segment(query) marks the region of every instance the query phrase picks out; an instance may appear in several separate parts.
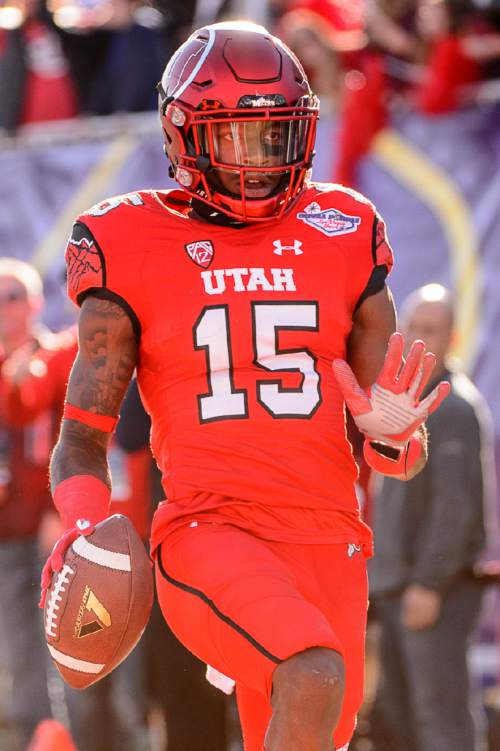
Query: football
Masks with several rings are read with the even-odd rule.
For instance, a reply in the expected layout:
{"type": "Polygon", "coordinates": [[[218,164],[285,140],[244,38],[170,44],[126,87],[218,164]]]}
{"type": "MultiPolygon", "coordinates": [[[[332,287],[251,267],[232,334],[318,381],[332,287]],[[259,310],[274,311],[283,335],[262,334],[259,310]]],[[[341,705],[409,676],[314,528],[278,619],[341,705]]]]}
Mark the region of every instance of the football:
{"type": "Polygon", "coordinates": [[[53,576],[47,595],[44,613],[44,629],[49,652],[64,680],[73,688],[86,688],[108,674],[127,657],[139,640],[149,619],[153,598],[153,578],[150,560],[143,543],[127,516],[116,514],[97,524],[94,532],[87,537],[79,536],[66,552],[63,568],[53,576]]]}

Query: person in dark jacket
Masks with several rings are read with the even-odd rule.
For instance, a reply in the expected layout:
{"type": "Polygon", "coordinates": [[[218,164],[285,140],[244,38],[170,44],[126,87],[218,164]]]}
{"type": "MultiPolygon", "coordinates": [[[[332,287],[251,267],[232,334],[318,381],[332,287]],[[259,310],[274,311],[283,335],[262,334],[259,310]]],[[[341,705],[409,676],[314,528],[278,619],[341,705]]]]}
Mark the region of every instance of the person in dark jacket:
{"type": "Polygon", "coordinates": [[[472,573],[486,546],[486,501],[493,498],[492,462],[493,450],[489,412],[481,396],[465,374],[451,368],[447,360],[453,337],[453,303],[450,293],[439,285],[433,284],[419,289],[409,297],[402,309],[402,323],[410,341],[420,337],[437,356],[434,379],[449,379],[453,390],[441,409],[430,417],[427,423],[430,449],[428,464],[418,476],[406,483],[385,477],[376,496],[374,522],[376,554],[370,569],[371,601],[381,629],[380,659],[381,673],[374,713],[374,733],[380,735],[378,751],[473,751],[477,748],[474,722],[470,709],[470,688],[466,657],[468,642],[480,611],[481,588],[472,573]]]}

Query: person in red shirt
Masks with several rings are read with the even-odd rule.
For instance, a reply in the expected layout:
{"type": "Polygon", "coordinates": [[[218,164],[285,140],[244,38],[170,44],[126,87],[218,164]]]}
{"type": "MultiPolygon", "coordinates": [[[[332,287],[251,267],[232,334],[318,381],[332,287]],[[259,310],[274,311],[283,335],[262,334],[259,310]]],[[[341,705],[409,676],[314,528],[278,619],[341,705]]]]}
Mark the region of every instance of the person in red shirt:
{"type": "Polygon", "coordinates": [[[40,0],[26,0],[22,6],[23,17],[19,29],[0,29],[0,87],[3,94],[0,106],[0,129],[15,130],[18,126],[42,122],[75,118],[80,110],[76,85],[60,38],[53,26],[49,23],[40,0]]]}
{"type": "Polygon", "coordinates": [[[20,743],[25,749],[37,723],[52,714],[47,687],[46,656],[37,609],[35,583],[39,577],[40,565],[39,545],[46,556],[60,532],[60,522],[53,509],[47,478],[49,458],[59,428],[69,367],[76,353],[76,336],[55,336],[36,323],[43,301],[41,279],[33,267],[16,259],[0,257],[0,607],[12,678],[12,721],[20,743]],[[46,388],[39,390],[35,385],[37,374],[49,374],[46,388]]]}
{"type": "MultiPolygon", "coordinates": [[[[0,262],[0,340],[4,348],[0,378],[1,432],[3,452],[3,481],[0,485],[0,561],[6,562],[0,575],[0,607],[7,624],[7,639],[11,648],[14,689],[13,694],[13,714],[24,749],[36,725],[33,744],[51,743],[55,725],[43,722],[44,718],[50,718],[54,709],[47,695],[47,651],[42,639],[39,616],[33,584],[39,579],[41,553],[46,556],[62,531],[60,519],[54,508],[48,485],[48,468],[50,453],[57,439],[69,375],[77,350],[76,328],[54,334],[37,323],[43,301],[41,280],[34,268],[17,259],[3,258],[0,262]],[[29,674],[26,670],[26,654],[33,658],[29,674]]],[[[145,657],[138,653],[104,682],[91,688],[85,695],[67,688],[65,697],[72,733],[80,748],[92,751],[103,748],[103,741],[111,750],[116,739],[121,749],[146,747],[146,713],[138,696],[145,657]],[[123,701],[113,700],[119,695],[123,701]]],[[[147,447],[128,456],[121,463],[118,448],[114,446],[114,492],[111,513],[125,513],[130,517],[142,538],[147,539],[150,523],[150,510],[143,501],[149,492],[148,478],[151,457],[147,447]]]]}
{"type": "Polygon", "coordinates": [[[371,533],[361,520],[354,488],[357,471],[345,430],[345,403],[365,436],[364,453],[372,467],[405,480],[417,473],[425,462],[424,421],[446,395],[449,387],[440,383],[424,401],[419,398],[435,361],[422,342],[414,343],[404,364],[402,335],[395,333],[395,309],[385,281],[393,260],[383,221],[367,198],[343,187],[309,182],[318,105],[299,62],[283,43],[255,24],[229,22],[198,29],[172,57],[158,86],[166,153],[181,191],[142,191],[106,200],[78,217],[67,245],[68,292],[80,307],[79,352],[70,380],[61,434],[50,465],[54,500],[66,529],[42,575],[42,598],[70,540],[108,515],[110,486],[106,453],[123,396],[135,369],[143,402],[152,419],[152,448],[161,471],[167,500],[155,512],[151,540],[160,606],[172,630],[195,655],[235,682],[246,751],[327,751],[347,748],[363,693],[363,646],[367,603],[365,558],[371,554],[371,533]]]}

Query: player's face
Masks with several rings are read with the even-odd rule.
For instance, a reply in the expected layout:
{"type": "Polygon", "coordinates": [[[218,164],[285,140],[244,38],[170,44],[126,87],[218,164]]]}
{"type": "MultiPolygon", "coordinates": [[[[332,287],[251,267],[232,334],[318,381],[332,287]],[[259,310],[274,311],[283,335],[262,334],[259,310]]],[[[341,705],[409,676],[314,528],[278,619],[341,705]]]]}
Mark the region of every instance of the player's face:
{"type": "Polygon", "coordinates": [[[26,289],[15,277],[0,277],[0,341],[4,341],[16,336],[21,335],[26,330],[32,311],[28,296],[26,289]]]}
{"type": "MultiPolygon", "coordinates": [[[[228,122],[214,125],[214,136],[215,154],[217,161],[230,165],[262,168],[279,166],[286,162],[289,124],[278,122],[266,121],[268,122],[228,122]]],[[[270,195],[280,182],[284,172],[255,172],[247,171],[244,180],[245,198],[264,198],[270,195]]],[[[218,169],[217,174],[224,187],[233,194],[240,195],[240,174],[238,170],[228,170],[218,169]]]]}

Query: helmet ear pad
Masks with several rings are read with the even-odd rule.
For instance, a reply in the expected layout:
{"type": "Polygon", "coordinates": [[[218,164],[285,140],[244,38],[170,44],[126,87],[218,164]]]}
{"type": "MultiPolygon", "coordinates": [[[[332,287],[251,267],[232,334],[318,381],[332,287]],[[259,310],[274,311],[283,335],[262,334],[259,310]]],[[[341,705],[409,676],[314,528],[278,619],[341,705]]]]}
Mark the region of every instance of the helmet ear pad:
{"type": "Polygon", "coordinates": [[[164,145],[164,152],[175,170],[180,161],[181,155],[186,154],[186,145],[182,130],[171,123],[167,117],[162,117],[162,126],[165,138],[164,145]]]}

